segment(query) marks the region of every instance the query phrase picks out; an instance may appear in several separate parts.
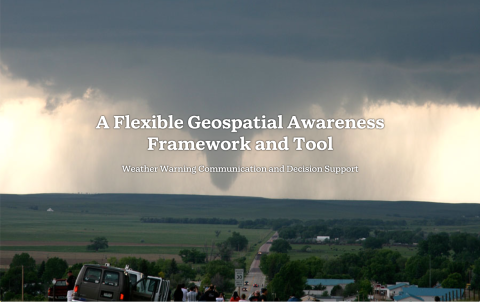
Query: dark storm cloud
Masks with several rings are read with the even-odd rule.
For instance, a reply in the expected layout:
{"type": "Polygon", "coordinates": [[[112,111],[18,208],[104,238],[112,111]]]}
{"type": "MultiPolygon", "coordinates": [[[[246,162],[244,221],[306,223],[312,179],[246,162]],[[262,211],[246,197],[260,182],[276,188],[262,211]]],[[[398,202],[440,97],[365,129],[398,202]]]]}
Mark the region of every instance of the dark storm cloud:
{"type": "MultiPolygon", "coordinates": [[[[380,60],[385,64],[398,66],[411,72],[411,80],[423,87],[445,93],[447,97],[468,104],[478,104],[478,88],[467,79],[478,80],[478,68],[459,73],[455,65],[453,70],[417,72],[414,68],[405,68],[407,63],[412,67],[429,63],[441,64],[455,58],[477,58],[480,52],[480,3],[471,1],[452,2],[351,2],[347,3],[307,1],[297,2],[144,2],[140,4],[128,1],[74,2],[54,1],[3,1],[2,6],[1,31],[2,35],[2,59],[14,74],[34,82],[52,79],[58,84],[51,89],[65,89],[77,95],[85,90],[94,80],[101,90],[111,82],[111,90],[117,89],[122,82],[115,74],[150,66],[142,82],[155,82],[150,77],[162,72],[162,65],[152,65],[152,53],[146,50],[168,49],[172,53],[179,50],[191,53],[229,54],[243,56],[283,57],[316,62],[350,61],[367,63],[380,60]],[[95,81],[96,74],[101,74],[102,81],[95,81]]],[[[379,75],[374,72],[366,76],[376,77],[372,84],[362,87],[361,100],[367,93],[370,98],[388,97],[392,81],[400,80],[388,74],[379,75]]],[[[179,62],[179,73],[194,69],[196,65],[186,67],[179,62]]],[[[138,85],[126,78],[129,89],[136,92],[138,85]]],[[[143,94],[157,95],[152,89],[144,90],[143,94]]],[[[416,96],[407,94],[393,98],[410,98],[416,96]]],[[[205,72],[213,72],[207,67],[205,72]]]]}
{"type": "Polygon", "coordinates": [[[259,53],[292,56],[304,59],[357,59],[416,60],[420,61],[442,59],[457,55],[478,54],[480,47],[480,4],[475,1],[458,1],[454,3],[446,1],[358,2],[324,2],[312,1],[290,2],[273,1],[251,2],[164,2],[156,1],[137,3],[129,1],[76,2],[52,1],[2,1],[2,38],[4,46],[49,47],[70,44],[112,43],[143,46],[156,45],[179,48],[202,49],[218,52],[259,53]]]}
{"type": "MultiPolygon", "coordinates": [[[[97,88],[114,100],[147,100],[153,113],[172,113],[182,118],[195,114],[210,118],[250,118],[261,115],[291,114],[302,112],[312,104],[320,105],[330,115],[342,106],[347,112],[359,112],[365,98],[374,101],[459,103],[478,105],[480,100],[480,2],[447,2],[326,2],[310,1],[214,2],[144,1],[140,3],[129,1],[68,2],[64,1],[1,1],[1,59],[12,75],[42,85],[51,94],[45,108],[52,110],[61,103],[56,94],[68,92],[74,97],[80,96],[90,87],[97,88]]],[[[239,160],[238,153],[206,154],[211,165],[236,164],[239,160]]],[[[198,139],[230,139],[232,134],[220,131],[190,131],[198,139]]],[[[222,188],[227,188],[235,180],[214,175],[213,183],[222,188]]],[[[251,132],[238,134],[251,136],[251,132]]]]}

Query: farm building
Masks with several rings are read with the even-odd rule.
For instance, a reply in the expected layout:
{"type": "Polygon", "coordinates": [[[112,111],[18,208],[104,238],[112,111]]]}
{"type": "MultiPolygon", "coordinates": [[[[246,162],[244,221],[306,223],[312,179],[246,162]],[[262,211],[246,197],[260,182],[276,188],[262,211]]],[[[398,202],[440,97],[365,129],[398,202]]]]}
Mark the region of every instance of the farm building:
{"type": "Polygon", "coordinates": [[[410,287],[404,287],[401,292],[397,295],[392,298],[396,301],[435,301],[435,297],[439,297],[441,301],[449,301],[458,300],[462,297],[464,293],[464,289],[448,288],[420,288],[412,286],[410,287]]]}
{"type": "Polygon", "coordinates": [[[318,242],[316,243],[327,241],[325,240],[330,240],[330,236],[317,236],[316,241],[318,242]]]}
{"type": "Polygon", "coordinates": [[[399,293],[405,287],[406,287],[410,286],[409,282],[398,282],[394,285],[388,285],[387,288],[387,294],[385,294],[389,297],[392,297],[396,295],[396,293],[399,293]]]}
{"type": "Polygon", "coordinates": [[[307,295],[321,296],[324,291],[326,291],[330,294],[334,286],[338,285],[345,289],[346,285],[355,282],[354,279],[307,279],[307,285],[309,285],[313,287],[320,285],[320,284],[326,288],[322,290],[307,290],[303,292],[307,295]]]}

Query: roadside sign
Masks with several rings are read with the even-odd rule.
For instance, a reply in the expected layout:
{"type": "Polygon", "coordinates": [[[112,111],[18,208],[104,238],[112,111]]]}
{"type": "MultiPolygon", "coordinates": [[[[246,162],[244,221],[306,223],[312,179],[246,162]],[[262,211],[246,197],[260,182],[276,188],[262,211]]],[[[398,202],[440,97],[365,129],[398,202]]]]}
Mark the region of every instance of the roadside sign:
{"type": "Polygon", "coordinates": [[[242,287],[244,283],[244,270],[242,269],[235,269],[235,286],[242,287]]]}

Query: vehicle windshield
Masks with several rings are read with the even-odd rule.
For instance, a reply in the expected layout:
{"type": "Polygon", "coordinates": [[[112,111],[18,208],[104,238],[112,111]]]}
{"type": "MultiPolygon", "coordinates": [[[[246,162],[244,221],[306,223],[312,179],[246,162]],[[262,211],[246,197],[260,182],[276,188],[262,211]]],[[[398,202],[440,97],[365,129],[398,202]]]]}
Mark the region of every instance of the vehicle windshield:
{"type": "Polygon", "coordinates": [[[66,286],[66,280],[58,280],[57,282],[56,280],[55,286],[66,286]]]}

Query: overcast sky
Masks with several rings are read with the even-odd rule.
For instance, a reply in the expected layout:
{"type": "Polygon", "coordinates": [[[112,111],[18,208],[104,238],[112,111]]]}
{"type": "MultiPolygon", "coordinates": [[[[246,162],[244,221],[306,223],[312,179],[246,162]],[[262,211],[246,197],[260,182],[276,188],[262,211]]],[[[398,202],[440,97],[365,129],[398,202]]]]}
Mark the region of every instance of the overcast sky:
{"type": "Polygon", "coordinates": [[[129,1],[1,1],[0,113],[0,193],[74,192],[111,192],[212,194],[256,196],[277,198],[417,200],[455,202],[479,202],[480,156],[480,3],[476,1],[329,2],[307,1],[227,1],[144,1],[140,3],[129,1]],[[293,114],[305,118],[384,118],[386,127],[381,130],[251,130],[234,133],[218,130],[132,131],[94,130],[101,114],[110,118],[116,114],[144,117],[172,114],[185,120],[193,114],[205,118],[252,118],[263,115],[271,118],[281,113],[286,121],[293,114]],[[254,140],[301,136],[314,140],[324,139],[333,135],[335,151],[241,152],[201,152],[146,151],[146,136],[158,136],[167,140],[237,139],[240,135],[254,140]],[[121,173],[121,165],[156,165],[326,165],[358,165],[360,173],[349,175],[301,174],[156,174],[134,175],[121,173]]]}

